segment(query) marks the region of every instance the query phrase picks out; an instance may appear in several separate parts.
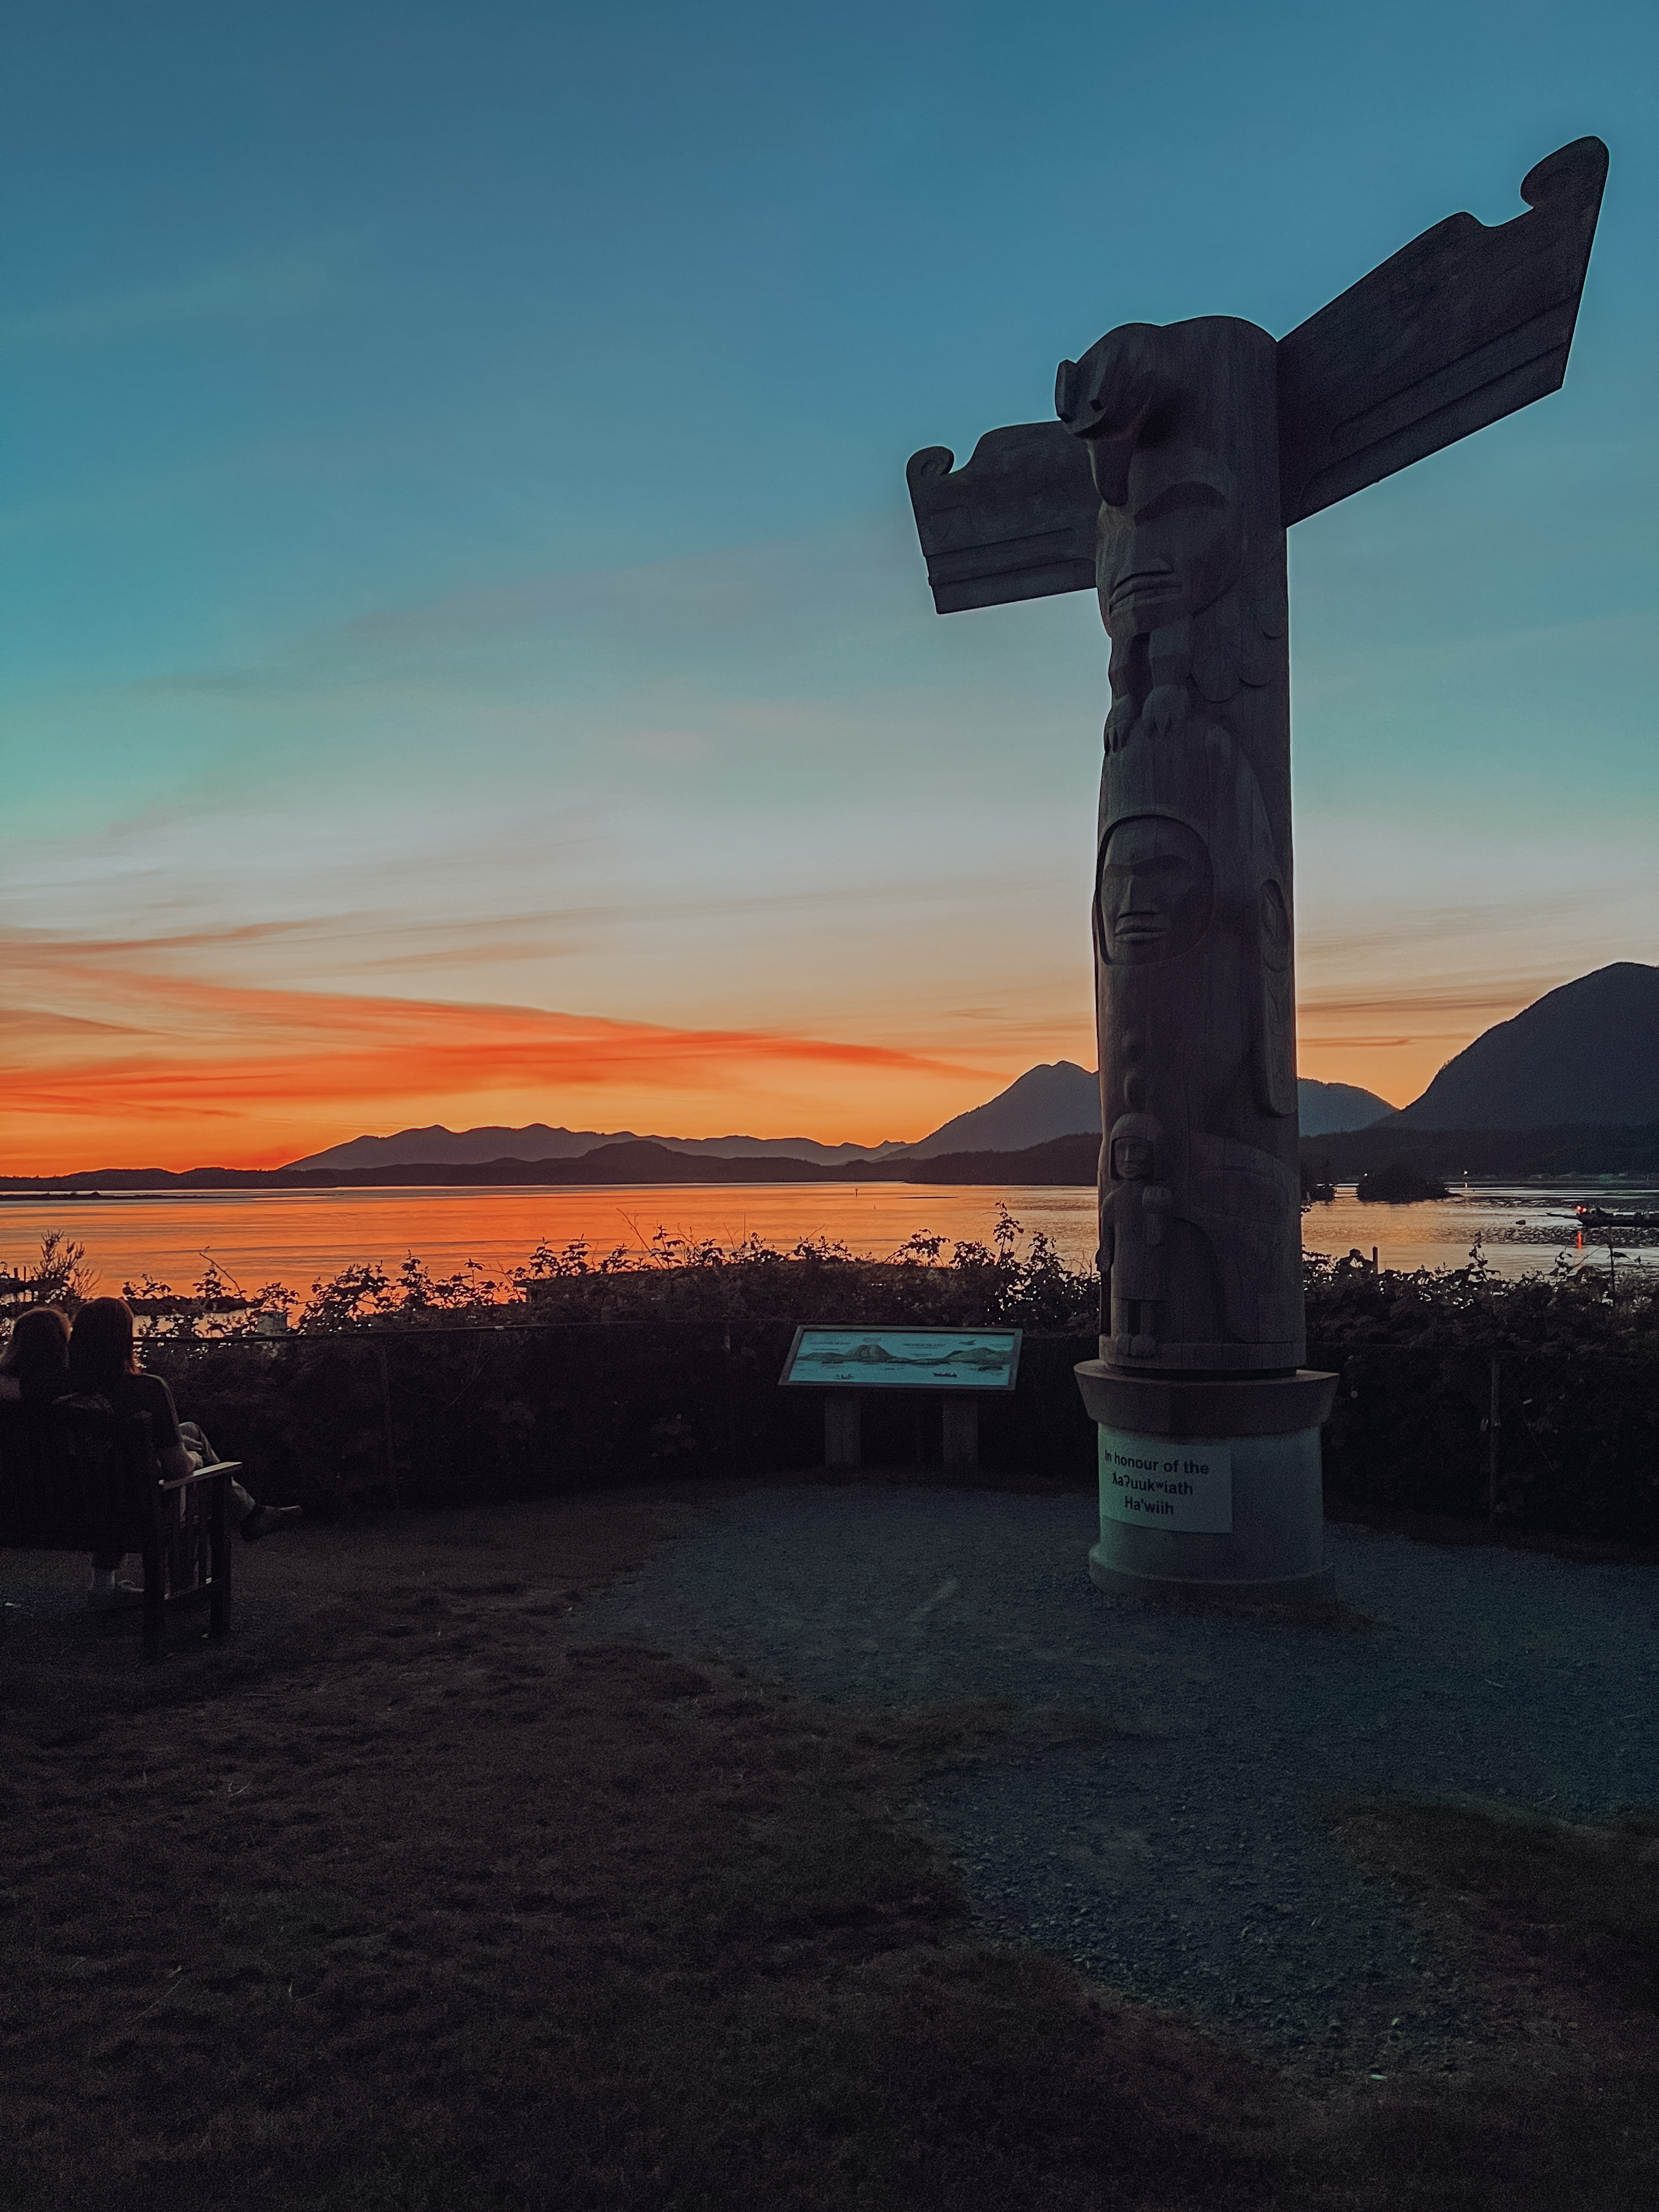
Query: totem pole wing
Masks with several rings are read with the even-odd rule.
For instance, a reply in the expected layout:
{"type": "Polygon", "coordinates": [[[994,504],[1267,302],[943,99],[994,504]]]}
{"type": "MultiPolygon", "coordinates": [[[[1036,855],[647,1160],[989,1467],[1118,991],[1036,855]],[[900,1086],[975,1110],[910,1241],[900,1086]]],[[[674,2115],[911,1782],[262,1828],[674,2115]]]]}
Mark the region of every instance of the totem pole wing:
{"type": "Polygon", "coordinates": [[[996,428],[981,436],[963,468],[953,470],[954,454],[945,447],[927,448],[911,456],[906,475],[937,610],[940,614],[1089,588],[1095,585],[1095,538],[1100,504],[1085,445],[1058,422],[996,428]]]}
{"type": "Polygon", "coordinates": [[[1557,389],[1562,384],[1607,168],[1607,149],[1593,136],[1571,143],[1534,166],[1520,187],[1529,212],[1492,228],[1462,212],[1425,232],[1280,341],[1278,349],[1279,420],[1283,521],[1289,526],[1557,389]]]}

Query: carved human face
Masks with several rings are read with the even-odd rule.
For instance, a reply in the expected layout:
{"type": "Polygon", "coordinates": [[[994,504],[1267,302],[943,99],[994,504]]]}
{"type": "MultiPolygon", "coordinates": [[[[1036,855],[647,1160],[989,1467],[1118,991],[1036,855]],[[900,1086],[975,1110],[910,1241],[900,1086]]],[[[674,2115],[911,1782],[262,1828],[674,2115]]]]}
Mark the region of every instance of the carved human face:
{"type": "Polygon", "coordinates": [[[1149,1179],[1152,1170],[1152,1146],[1143,1139],[1127,1139],[1115,1140],[1112,1147],[1112,1164],[1115,1176],[1124,1180],[1139,1181],[1149,1179]]]}
{"type": "Polygon", "coordinates": [[[1188,826],[1168,817],[1147,815],[1118,823],[1110,830],[1102,858],[1099,890],[1100,933],[1105,957],[1114,965],[1150,964],[1185,951],[1198,941],[1208,925],[1212,900],[1212,867],[1203,841],[1188,826]]]}
{"type": "Polygon", "coordinates": [[[1223,463],[1198,447],[1173,441],[1134,448],[1121,481],[1122,504],[1103,503],[1097,551],[1097,580],[1103,621],[1113,638],[1146,632],[1197,615],[1224,593],[1238,578],[1243,558],[1243,521],[1236,480],[1223,463]]]}

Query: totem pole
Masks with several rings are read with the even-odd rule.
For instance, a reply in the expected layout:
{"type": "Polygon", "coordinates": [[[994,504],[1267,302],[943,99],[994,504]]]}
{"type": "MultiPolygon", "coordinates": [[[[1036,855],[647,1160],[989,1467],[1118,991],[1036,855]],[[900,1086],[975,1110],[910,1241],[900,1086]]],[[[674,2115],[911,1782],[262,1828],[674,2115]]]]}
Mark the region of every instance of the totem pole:
{"type": "Polygon", "coordinates": [[[1562,382],[1607,167],[1606,147],[1585,137],[1540,162],[1520,187],[1529,212],[1494,228],[1458,214],[1419,238],[1282,340],[1233,318],[1118,327],[1058,371],[1055,422],[990,431],[959,471],[944,447],[914,455],[908,478],[937,610],[942,613],[1095,586],[1111,646],[1093,915],[1103,1140],[1099,1170],[1101,1355],[1076,1371],[1100,1435],[1102,1526],[1090,1573],[1109,1589],[1214,1588],[1282,1602],[1326,1597],[1318,1441],[1336,1379],[1304,1370],[1295,1043],[1285,532],[1289,526],[1558,388],[1562,382]]]}

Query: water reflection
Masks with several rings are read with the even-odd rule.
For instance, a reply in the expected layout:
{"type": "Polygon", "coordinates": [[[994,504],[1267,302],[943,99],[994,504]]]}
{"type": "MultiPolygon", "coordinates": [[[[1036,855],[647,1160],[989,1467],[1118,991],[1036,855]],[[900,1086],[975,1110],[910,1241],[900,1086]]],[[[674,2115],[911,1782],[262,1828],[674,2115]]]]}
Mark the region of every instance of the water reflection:
{"type": "MultiPolygon", "coordinates": [[[[1092,1190],[1012,1186],[684,1185],[579,1189],[444,1188],[315,1192],[210,1193],[71,1200],[14,1200],[0,1206],[0,1274],[27,1261],[46,1229],[62,1230],[84,1243],[106,1291],[146,1273],[182,1286],[199,1275],[206,1254],[248,1289],[275,1279],[302,1291],[352,1262],[395,1267],[411,1249],[442,1272],[477,1260],[488,1273],[502,1274],[543,1239],[557,1246],[580,1237],[597,1250],[646,1246],[659,1226],[688,1238],[735,1243],[750,1233],[783,1248],[807,1237],[831,1237],[862,1256],[884,1256],[915,1231],[988,1242],[1004,1205],[1028,1231],[1042,1230],[1074,1267],[1091,1265],[1097,1242],[1092,1190]]],[[[1475,1185],[1446,1200],[1402,1206],[1358,1204],[1350,1187],[1304,1215],[1304,1247],[1339,1255],[1356,1248],[1386,1268],[1460,1266],[1478,1237],[1491,1264],[1506,1276],[1548,1268],[1564,1248],[1572,1262],[1606,1271],[1606,1244],[1576,1248],[1575,1204],[1599,1204],[1622,1213],[1659,1211],[1659,1183],[1610,1178],[1542,1185],[1475,1185]]],[[[1620,1243],[1619,1267],[1659,1267],[1659,1248],[1620,1243]]]]}

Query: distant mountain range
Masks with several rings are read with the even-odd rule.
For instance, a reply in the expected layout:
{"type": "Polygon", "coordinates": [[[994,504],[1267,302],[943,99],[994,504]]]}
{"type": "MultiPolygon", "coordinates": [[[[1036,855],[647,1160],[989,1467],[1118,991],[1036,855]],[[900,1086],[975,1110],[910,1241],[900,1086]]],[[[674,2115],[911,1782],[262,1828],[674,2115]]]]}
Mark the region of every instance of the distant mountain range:
{"type": "Polygon", "coordinates": [[[778,1157],[833,1167],[854,1159],[884,1158],[907,1149],[901,1140],[887,1140],[872,1148],[854,1144],[826,1145],[807,1138],[764,1139],[739,1135],[703,1139],[578,1130],[536,1123],[520,1128],[489,1125],[454,1133],[443,1125],[407,1129],[389,1136],[363,1135],[288,1164],[295,1170],[404,1166],[420,1164],[486,1164],[500,1160],[535,1162],[575,1159],[603,1147],[647,1143],[695,1156],[706,1155],[721,1158],[778,1157]]]}
{"type": "MultiPolygon", "coordinates": [[[[1033,1067],[992,1100],[951,1119],[915,1145],[888,1140],[875,1147],[823,1144],[807,1139],[637,1137],[634,1133],[583,1132],[537,1123],[520,1128],[489,1127],[453,1133],[441,1125],[406,1130],[387,1137],[363,1136],[290,1164],[292,1170],[387,1169],[420,1164],[484,1165],[497,1162],[560,1162],[585,1158],[625,1145],[652,1145],[684,1156],[803,1161],[827,1168],[861,1161],[931,1160],[945,1155],[1023,1152],[1063,1137],[1100,1134],[1097,1077],[1073,1063],[1062,1060],[1033,1067]]],[[[1361,1128],[1392,1111],[1387,1102],[1359,1088],[1303,1079],[1298,1086],[1303,1131],[1310,1134],[1361,1128]]]]}
{"type": "MultiPolygon", "coordinates": [[[[433,1182],[790,1181],[803,1168],[810,1179],[1068,1182],[1090,1180],[1100,1135],[1097,1077],[1063,1060],[1030,1069],[1000,1094],[910,1145],[890,1139],[873,1147],[797,1138],[659,1138],[535,1125],[453,1132],[441,1125],[352,1139],[277,1170],[81,1170],[51,1178],[0,1176],[0,1191],[236,1188],[433,1182]]],[[[1367,1090],[1304,1079],[1297,1084],[1303,1137],[1338,1139],[1328,1158],[1337,1176],[1400,1155],[1453,1162],[1443,1173],[1602,1173],[1650,1165],[1659,1137],[1659,967],[1619,962],[1551,992],[1512,1019],[1488,1030],[1443,1067],[1419,1098],[1399,1111],[1367,1090]],[[1438,1146],[1437,1132],[1462,1133],[1471,1141],[1438,1146]]]]}
{"type": "Polygon", "coordinates": [[[186,1170],[107,1169],[45,1178],[0,1176],[0,1201],[49,1194],[66,1199],[93,1198],[117,1193],[276,1189],[331,1190],[343,1188],[436,1186],[572,1188],[720,1182],[736,1184],[821,1182],[1093,1186],[1100,1139],[1085,1133],[1069,1135],[1018,1152],[983,1151],[935,1155],[924,1162],[905,1153],[830,1166],[787,1157],[692,1156],[642,1139],[599,1147],[579,1158],[536,1161],[501,1158],[483,1163],[422,1163],[263,1170],[204,1167],[186,1170]]]}

